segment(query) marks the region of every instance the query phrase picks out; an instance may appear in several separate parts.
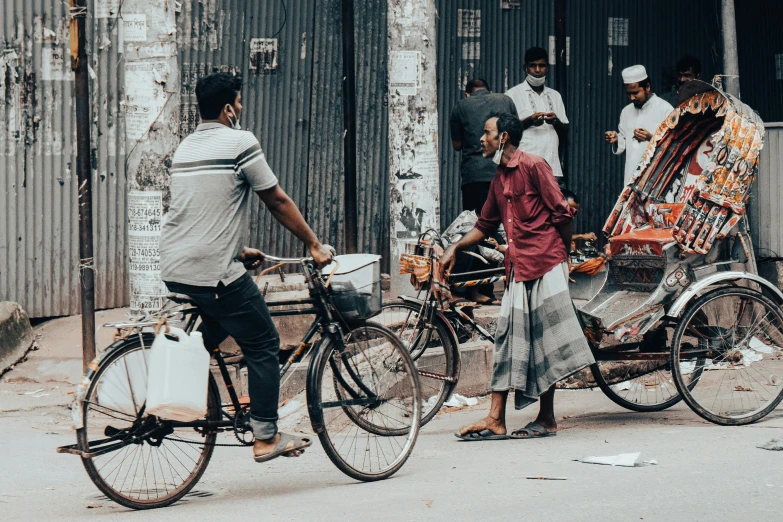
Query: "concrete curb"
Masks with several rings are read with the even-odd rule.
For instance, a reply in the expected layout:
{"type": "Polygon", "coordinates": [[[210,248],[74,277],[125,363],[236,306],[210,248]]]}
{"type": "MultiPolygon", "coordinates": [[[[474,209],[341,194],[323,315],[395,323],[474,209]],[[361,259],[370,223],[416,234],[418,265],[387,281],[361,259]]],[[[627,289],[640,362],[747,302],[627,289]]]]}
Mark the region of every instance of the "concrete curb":
{"type": "Polygon", "coordinates": [[[27,314],[18,303],[11,302],[0,302],[0,376],[12,368],[25,357],[34,344],[33,331],[27,314]]]}

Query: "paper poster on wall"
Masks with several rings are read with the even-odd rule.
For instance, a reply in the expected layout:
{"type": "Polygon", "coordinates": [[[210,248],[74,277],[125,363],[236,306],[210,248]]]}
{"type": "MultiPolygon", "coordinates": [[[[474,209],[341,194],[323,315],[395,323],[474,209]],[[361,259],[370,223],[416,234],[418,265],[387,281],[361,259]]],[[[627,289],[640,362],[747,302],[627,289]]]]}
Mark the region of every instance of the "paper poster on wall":
{"type": "Polygon", "coordinates": [[[95,0],[93,14],[94,18],[116,18],[120,9],[121,0],[95,0]]]}
{"type": "Polygon", "coordinates": [[[250,42],[250,57],[249,68],[253,74],[262,75],[276,74],[279,66],[278,61],[278,39],[274,38],[253,38],[250,42]]]}
{"type": "Polygon", "coordinates": [[[137,14],[123,13],[122,19],[123,39],[124,42],[147,42],[147,25],[146,14],[137,14]]]}
{"type": "Polygon", "coordinates": [[[162,306],[167,290],[160,278],[160,263],[159,244],[163,211],[161,191],[143,191],[131,190],[127,197],[129,268],[131,291],[131,301],[130,306],[132,310],[157,310],[162,306]]]}
{"type": "Polygon", "coordinates": [[[783,80],[783,54],[777,54],[775,55],[776,67],[776,79],[779,80],[783,80]]]}
{"type": "Polygon", "coordinates": [[[125,100],[126,140],[131,141],[139,140],[146,136],[150,127],[158,117],[166,102],[167,96],[164,89],[166,62],[128,62],[125,66],[126,81],[125,100]]]}
{"type": "Polygon", "coordinates": [[[74,75],[70,68],[70,60],[68,55],[61,46],[50,46],[44,45],[41,50],[41,79],[45,81],[74,81],[74,75]]]}
{"type": "Polygon", "coordinates": [[[629,18],[622,18],[608,17],[608,46],[629,46],[629,18]]]}
{"type": "Polygon", "coordinates": [[[457,37],[481,37],[481,9],[458,9],[457,26],[457,37]]]}
{"type": "Polygon", "coordinates": [[[521,0],[500,0],[501,8],[502,9],[520,9],[521,7],[521,0]]]}
{"type": "Polygon", "coordinates": [[[472,42],[463,42],[462,47],[462,58],[465,60],[481,60],[481,51],[480,42],[472,42]]]}
{"type": "Polygon", "coordinates": [[[417,91],[421,84],[421,52],[417,51],[396,51],[391,53],[389,61],[389,88],[392,93],[396,92],[402,96],[407,96],[416,95],[417,91]]]}

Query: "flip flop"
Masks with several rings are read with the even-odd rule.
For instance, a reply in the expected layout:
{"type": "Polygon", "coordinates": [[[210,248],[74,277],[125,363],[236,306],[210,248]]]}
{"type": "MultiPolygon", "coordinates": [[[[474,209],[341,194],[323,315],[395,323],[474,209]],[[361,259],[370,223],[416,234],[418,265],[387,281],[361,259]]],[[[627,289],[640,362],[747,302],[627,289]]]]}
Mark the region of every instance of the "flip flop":
{"type": "Polygon", "coordinates": [[[304,449],[312,445],[312,440],[306,437],[298,437],[280,432],[280,439],[273,449],[273,451],[268,454],[258,456],[254,456],[254,460],[259,463],[266,462],[281,456],[286,456],[301,451],[303,453],[304,449]],[[293,447],[287,448],[287,446],[292,442],[294,442],[293,447]]]}
{"type": "Polygon", "coordinates": [[[456,437],[464,441],[471,441],[494,440],[505,440],[510,437],[507,435],[499,435],[494,433],[487,429],[485,429],[478,432],[472,432],[461,435],[459,433],[455,433],[456,437]]]}
{"type": "Polygon", "coordinates": [[[542,438],[552,436],[556,436],[556,432],[551,432],[537,422],[530,422],[525,427],[513,431],[509,438],[514,439],[523,439],[542,438]]]}

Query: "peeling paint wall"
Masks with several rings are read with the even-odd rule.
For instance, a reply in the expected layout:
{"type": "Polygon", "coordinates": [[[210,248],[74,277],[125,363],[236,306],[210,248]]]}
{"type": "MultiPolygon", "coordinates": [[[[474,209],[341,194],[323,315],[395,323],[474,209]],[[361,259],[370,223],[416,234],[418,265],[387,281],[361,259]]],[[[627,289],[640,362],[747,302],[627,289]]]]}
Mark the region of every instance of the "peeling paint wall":
{"type": "MultiPolygon", "coordinates": [[[[73,79],[68,52],[69,38],[67,3],[53,0],[6,0],[0,13],[0,191],[0,300],[20,301],[31,317],[75,314],[79,312],[78,272],[78,219],[76,202],[75,109],[73,98],[73,79]]],[[[96,307],[101,308],[120,306],[127,302],[125,255],[123,131],[119,109],[120,77],[117,68],[117,26],[113,20],[96,18],[88,15],[88,43],[91,89],[93,95],[91,161],[93,178],[96,279],[96,307]]]]}
{"type": "Polygon", "coordinates": [[[438,112],[436,72],[436,12],[434,0],[388,0],[389,154],[390,193],[391,263],[392,291],[399,294],[409,287],[407,278],[399,275],[399,257],[409,245],[415,245],[420,234],[430,228],[439,229],[439,199],[438,112]]]}
{"type": "Polygon", "coordinates": [[[122,25],[122,48],[124,59],[124,94],[122,105],[125,114],[128,226],[127,232],[130,291],[130,306],[132,310],[148,309],[155,310],[162,306],[167,290],[160,278],[159,242],[162,219],[168,209],[170,198],[170,168],[173,154],[179,142],[180,122],[180,71],[178,63],[176,4],[169,0],[124,0],[118,20],[122,25]]]}
{"type": "MultiPolygon", "coordinates": [[[[160,192],[159,213],[167,206],[166,182],[171,153],[179,139],[193,131],[198,122],[194,89],[197,78],[215,70],[240,72],[245,79],[242,127],[256,133],[284,189],[292,196],[319,235],[340,247],[342,239],[342,136],[340,0],[285,0],[285,6],[278,0],[89,0],[87,26],[92,101],[92,148],[97,307],[127,306],[130,301],[129,257],[135,271],[149,272],[151,250],[127,230],[156,226],[154,192],[160,192]],[[178,70],[181,87],[175,87],[178,70]]],[[[0,15],[0,211],[0,298],[21,302],[33,318],[79,313],[74,101],[67,51],[69,35],[66,3],[56,0],[6,0],[0,15]]],[[[386,70],[387,59],[386,0],[364,0],[356,6],[357,102],[360,250],[384,255],[388,263],[389,224],[386,70]]],[[[302,245],[258,204],[253,211],[249,242],[267,251],[289,256],[302,253],[302,245]]]]}

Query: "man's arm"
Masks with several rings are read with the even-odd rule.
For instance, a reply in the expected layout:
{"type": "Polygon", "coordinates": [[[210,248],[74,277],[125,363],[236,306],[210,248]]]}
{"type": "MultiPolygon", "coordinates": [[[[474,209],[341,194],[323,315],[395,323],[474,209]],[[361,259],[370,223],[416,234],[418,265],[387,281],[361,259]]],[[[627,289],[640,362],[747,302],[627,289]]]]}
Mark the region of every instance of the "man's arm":
{"type": "Polygon", "coordinates": [[[448,278],[450,275],[454,265],[456,253],[465,250],[482,242],[486,237],[484,233],[477,228],[474,228],[469,231],[456,243],[450,246],[445,252],[440,261],[444,278],[448,278]]]}
{"type": "Polygon", "coordinates": [[[317,264],[321,266],[329,262],[332,256],[328,249],[323,246],[307,223],[296,205],[282,189],[278,183],[271,188],[256,192],[275,219],[291,232],[309,248],[310,253],[317,264]]]}

